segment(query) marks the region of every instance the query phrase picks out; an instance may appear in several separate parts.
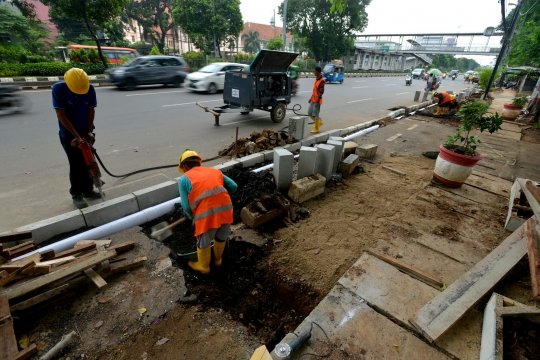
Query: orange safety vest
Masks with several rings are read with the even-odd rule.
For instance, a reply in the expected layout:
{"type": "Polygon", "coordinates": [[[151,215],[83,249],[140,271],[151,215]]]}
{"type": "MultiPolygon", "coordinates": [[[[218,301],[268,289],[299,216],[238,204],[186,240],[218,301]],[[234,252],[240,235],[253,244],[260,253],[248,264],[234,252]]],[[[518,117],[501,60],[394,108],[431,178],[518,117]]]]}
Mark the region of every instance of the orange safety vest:
{"type": "Polygon", "coordinates": [[[441,93],[442,97],[439,101],[439,105],[441,105],[448,102],[452,101],[451,96],[451,95],[445,92],[443,92],[441,93]]]}
{"type": "Polygon", "coordinates": [[[192,189],[188,196],[188,200],[194,217],[193,221],[195,225],[195,236],[198,236],[214,228],[218,228],[224,224],[232,224],[233,220],[233,207],[231,199],[224,185],[223,174],[217,169],[198,166],[183,174],[191,181],[192,189]]]}
{"type": "Polygon", "coordinates": [[[321,75],[321,78],[316,80],[314,85],[311,98],[311,102],[318,103],[322,105],[323,104],[322,95],[323,94],[319,94],[318,89],[320,83],[324,81],[324,79],[321,75]]]}

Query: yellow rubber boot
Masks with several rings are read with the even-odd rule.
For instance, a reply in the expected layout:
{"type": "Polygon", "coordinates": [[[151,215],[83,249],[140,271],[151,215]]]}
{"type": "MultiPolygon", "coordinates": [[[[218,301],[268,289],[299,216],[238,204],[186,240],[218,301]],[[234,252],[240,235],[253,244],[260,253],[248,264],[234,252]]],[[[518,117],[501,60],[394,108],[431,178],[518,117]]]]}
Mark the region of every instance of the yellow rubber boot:
{"type": "Polygon", "coordinates": [[[320,121],[319,126],[321,126],[323,125],[322,119],[319,119],[319,123],[320,121]]]}
{"type": "Polygon", "coordinates": [[[314,129],[309,133],[314,133],[312,134],[318,133],[321,125],[320,124],[321,121],[319,120],[314,120],[314,129]]]}
{"type": "Polygon", "coordinates": [[[213,249],[214,255],[214,263],[216,267],[220,267],[222,264],[222,256],[226,245],[226,241],[219,241],[215,240],[213,249]]]}
{"type": "Polygon", "coordinates": [[[439,116],[441,113],[442,108],[441,107],[437,107],[437,111],[433,114],[436,116],[439,116]]]}
{"type": "Polygon", "coordinates": [[[208,248],[202,249],[201,249],[197,247],[197,252],[198,260],[197,262],[189,261],[188,264],[193,270],[200,272],[203,274],[209,274],[210,270],[211,252],[211,246],[206,247],[208,248]]]}
{"type": "Polygon", "coordinates": [[[444,115],[448,112],[448,108],[446,107],[442,109],[442,115],[444,115]]]}

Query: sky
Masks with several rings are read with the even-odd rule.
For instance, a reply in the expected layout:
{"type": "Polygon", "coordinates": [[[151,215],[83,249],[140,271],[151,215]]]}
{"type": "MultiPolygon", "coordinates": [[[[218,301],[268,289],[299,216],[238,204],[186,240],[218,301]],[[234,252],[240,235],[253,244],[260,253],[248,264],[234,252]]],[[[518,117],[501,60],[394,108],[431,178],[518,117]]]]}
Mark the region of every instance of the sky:
{"type": "MultiPolygon", "coordinates": [[[[482,32],[488,26],[497,26],[501,19],[501,10],[498,0],[454,0],[449,2],[429,0],[372,0],[370,5],[366,8],[368,15],[368,25],[364,32],[365,34],[412,33],[422,32],[431,33],[454,32],[482,32]]],[[[282,0],[241,0],[240,8],[245,22],[251,21],[258,23],[269,24],[274,10],[276,11],[276,24],[282,27],[282,21],[277,12],[282,0]]],[[[493,57],[483,56],[469,56],[483,65],[489,64],[493,57]]],[[[486,41],[481,38],[475,38],[474,44],[485,45],[486,41]]],[[[495,45],[501,38],[493,37],[489,44],[495,45]]]]}

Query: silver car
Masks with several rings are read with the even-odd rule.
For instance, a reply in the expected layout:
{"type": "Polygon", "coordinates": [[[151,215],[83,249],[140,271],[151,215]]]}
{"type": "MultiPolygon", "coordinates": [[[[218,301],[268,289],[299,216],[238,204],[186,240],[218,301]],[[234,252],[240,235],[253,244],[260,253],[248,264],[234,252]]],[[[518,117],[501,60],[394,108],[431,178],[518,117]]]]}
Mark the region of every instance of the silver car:
{"type": "Polygon", "coordinates": [[[106,70],[110,82],[120,88],[124,88],[128,90],[133,90],[139,85],[164,84],[164,85],[171,84],[175,87],[180,87],[186,78],[189,67],[183,58],[174,56],[143,56],[126,63],[118,67],[113,67],[106,70]]]}

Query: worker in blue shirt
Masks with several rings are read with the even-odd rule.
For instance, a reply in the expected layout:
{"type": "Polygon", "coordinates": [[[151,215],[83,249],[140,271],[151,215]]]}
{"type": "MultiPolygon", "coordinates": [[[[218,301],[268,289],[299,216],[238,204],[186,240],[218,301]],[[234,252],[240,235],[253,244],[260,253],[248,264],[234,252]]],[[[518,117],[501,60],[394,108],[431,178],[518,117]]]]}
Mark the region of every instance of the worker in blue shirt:
{"type": "Polygon", "coordinates": [[[94,126],[95,108],[97,104],[95,88],[90,84],[88,76],[83,69],[73,68],[65,73],[63,82],[55,83],[52,88],[52,100],[59,124],[59,135],[62,146],[68,158],[70,169],[69,177],[71,186],[69,191],[72,197],[73,203],[79,210],[88,206],[84,198],[100,198],[100,194],[93,189],[93,179],[89,176],[84,158],[79,146],[84,137],[91,142],[95,140],[93,132],[94,126]]]}
{"type": "Polygon", "coordinates": [[[194,235],[197,239],[197,250],[198,262],[189,261],[188,264],[193,270],[206,274],[210,273],[211,243],[214,239],[214,263],[216,267],[220,267],[222,263],[222,257],[227,239],[231,232],[230,226],[233,221],[233,205],[229,194],[233,194],[237,189],[237,184],[218,170],[201,166],[202,159],[195,151],[186,150],[179,159],[178,171],[183,174],[178,181],[182,207],[186,216],[194,221],[195,229],[194,235]]]}

